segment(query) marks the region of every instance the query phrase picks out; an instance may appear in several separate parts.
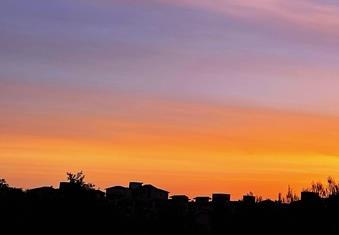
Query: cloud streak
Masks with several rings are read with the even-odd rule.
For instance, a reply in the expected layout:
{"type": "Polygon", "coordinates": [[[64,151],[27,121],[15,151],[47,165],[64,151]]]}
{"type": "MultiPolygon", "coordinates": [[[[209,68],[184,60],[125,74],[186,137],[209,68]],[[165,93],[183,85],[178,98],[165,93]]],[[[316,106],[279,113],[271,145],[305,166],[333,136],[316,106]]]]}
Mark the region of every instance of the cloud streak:
{"type": "Polygon", "coordinates": [[[324,4],[323,1],[315,1],[305,0],[295,1],[273,0],[255,0],[251,1],[241,0],[237,1],[227,0],[205,1],[201,0],[187,0],[179,1],[157,0],[160,2],[171,4],[176,4],[181,6],[202,8],[214,12],[233,16],[249,20],[257,19],[263,22],[266,20],[271,20],[288,24],[291,27],[302,28],[335,35],[339,33],[339,8],[335,5],[324,4]]]}

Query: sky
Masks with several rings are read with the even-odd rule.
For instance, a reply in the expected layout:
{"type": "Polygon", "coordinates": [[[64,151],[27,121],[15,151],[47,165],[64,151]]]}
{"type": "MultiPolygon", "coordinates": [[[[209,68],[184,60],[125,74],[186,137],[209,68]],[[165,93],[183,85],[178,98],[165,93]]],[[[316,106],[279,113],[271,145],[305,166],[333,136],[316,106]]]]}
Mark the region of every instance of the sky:
{"type": "Polygon", "coordinates": [[[286,192],[289,184],[298,192],[313,181],[325,180],[329,175],[339,179],[339,66],[339,3],[334,0],[214,0],[60,0],[56,1],[34,0],[1,0],[0,8],[0,178],[4,178],[13,186],[27,188],[48,185],[58,186],[59,181],[65,180],[65,172],[84,170],[88,180],[102,189],[114,185],[127,185],[129,181],[142,181],[168,190],[172,194],[186,194],[192,197],[219,192],[231,193],[234,200],[251,191],[266,198],[276,198],[279,192],[286,192]]]}

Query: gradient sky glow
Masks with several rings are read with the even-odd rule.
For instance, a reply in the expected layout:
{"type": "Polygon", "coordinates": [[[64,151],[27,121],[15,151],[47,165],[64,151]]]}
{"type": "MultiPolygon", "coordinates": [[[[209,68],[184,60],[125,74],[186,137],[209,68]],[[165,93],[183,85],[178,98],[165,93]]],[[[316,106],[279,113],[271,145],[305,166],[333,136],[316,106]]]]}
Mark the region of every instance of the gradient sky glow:
{"type": "Polygon", "coordinates": [[[172,193],[185,193],[191,196],[216,192],[230,192],[236,198],[250,191],[265,197],[277,198],[278,192],[285,192],[289,184],[296,189],[301,189],[314,180],[324,180],[330,175],[339,179],[339,2],[334,0],[217,0],[213,1],[197,0],[60,0],[56,1],[36,0],[1,0],[0,8],[0,175],[13,185],[24,188],[58,183],[67,171],[85,170],[88,179],[102,188],[117,184],[126,184],[131,180],[140,180],[167,189],[172,193]]]}

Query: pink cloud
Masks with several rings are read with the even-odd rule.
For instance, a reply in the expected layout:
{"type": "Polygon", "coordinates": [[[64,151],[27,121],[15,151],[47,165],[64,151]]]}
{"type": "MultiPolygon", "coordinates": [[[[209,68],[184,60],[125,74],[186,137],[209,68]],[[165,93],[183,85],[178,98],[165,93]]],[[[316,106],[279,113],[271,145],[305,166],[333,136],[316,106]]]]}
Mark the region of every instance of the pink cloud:
{"type": "Polygon", "coordinates": [[[288,24],[294,27],[303,28],[303,29],[326,33],[339,33],[339,7],[334,7],[336,6],[305,0],[294,1],[278,0],[253,0],[249,1],[245,0],[239,0],[235,1],[231,0],[217,0],[213,1],[197,0],[155,0],[153,1],[169,4],[173,4],[186,7],[200,8],[218,13],[224,14],[249,20],[257,19],[258,20],[270,20],[288,24]]]}

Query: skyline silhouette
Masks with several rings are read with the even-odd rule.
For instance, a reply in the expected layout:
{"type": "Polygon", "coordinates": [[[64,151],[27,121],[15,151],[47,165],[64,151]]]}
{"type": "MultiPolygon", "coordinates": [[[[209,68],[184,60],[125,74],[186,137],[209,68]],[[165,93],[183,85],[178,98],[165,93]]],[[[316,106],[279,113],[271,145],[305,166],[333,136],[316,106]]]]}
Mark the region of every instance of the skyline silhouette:
{"type": "MultiPolygon", "coordinates": [[[[319,181],[313,181],[308,187],[304,187],[296,191],[288,184],[286,192],[277,192],[277,197],[273,198],[265,198],[260,195],[255,194],[255,192],[249,191],[245,192],[240,198],[236,198],[232,197],[232,192],[228,191],[220,192],[222,191],[214,192],[210,192],[210,194],[189,196],[186,194],[177,194],[174,192],[170,192],[150,184],[139,181],[130,181],[129,186],[117,185],[112,185],[104,189],[104,190],[92,183],[85,182],[85,175],[83,171],[80,171],[75,173],[67,172],[66,175],[67,182],[61,181],[58,185],[60,190],[68,185],[76,185],[87,190],[93,190],[107,196],[111,193],[117,193],[125,196],[131,193],[129,190],[135,188],[145,188],[156,191],[163,195],[162,197],[166,199],[172,198],[183,199],[189,201],[196,201],[200,199],[203,201],[218,200],[219,196],[222,200],[233,201],[239,201],[254,200],[254,202],[270,201],[274,201],[282,203],[289,203],[300,200],[304,194],[310,193],[312,198],[312,193],[317,195],[319,198],[329,198],[333,196],[339,195],[339,185],[333,177],[328,177],[325,184],[319,181]]],[[[21,190],[27,192],[43,189],[54,190],[55,188],[50,185],[41,185],[37,187],[28,189],[17,188],[9,185],[5,178],[0,178],[0,189],[11,188],[21,190]]]]}
{"type": "Polygon", "coordinates": [[[67,172],[66,181],[62,181],[57,189],[47,186],[25,190],[11,187],[4,179],[0,179],[0,221],[5,225],[1,227],[0,232],[45,234],[49,228],[58,233],[73,232],[81,233],[90,232],[112,234],[179,234],[194,234],[208,235],[233,233],[242,234],[248,233],[273,234],[337,234],[339,230],[338,218],[339,200],[339,186],[333,178],[329,178],[327,187],[319,183],[313,183],[310,189],[304,190],[299,199],[289,187],[285,200],[280,197],[279,200],[262,199],[255,196],[250,192],[243,196],[242,200],[235,201],[231,199],[231,195],[224,193],[216,193],[211,196],[200,196],[190,200],[186,195],[173,195],[169,197],[169,192],[151,185],[140,182],[130,182],[128,186],[113,186],[106,189],[106,193],[95,188],[93,184],[86,181],[84,172],[72,173],[67,172]]]}

